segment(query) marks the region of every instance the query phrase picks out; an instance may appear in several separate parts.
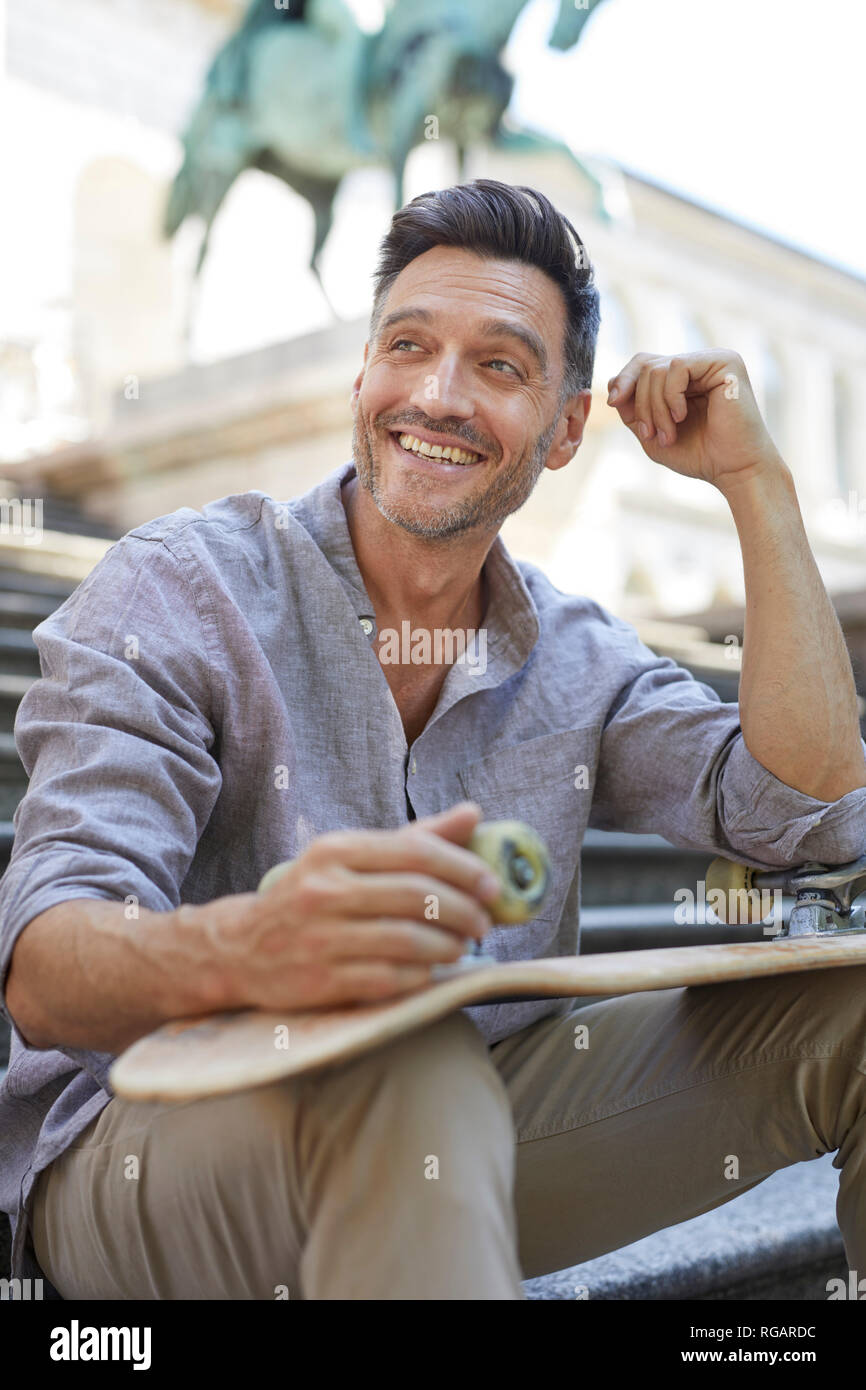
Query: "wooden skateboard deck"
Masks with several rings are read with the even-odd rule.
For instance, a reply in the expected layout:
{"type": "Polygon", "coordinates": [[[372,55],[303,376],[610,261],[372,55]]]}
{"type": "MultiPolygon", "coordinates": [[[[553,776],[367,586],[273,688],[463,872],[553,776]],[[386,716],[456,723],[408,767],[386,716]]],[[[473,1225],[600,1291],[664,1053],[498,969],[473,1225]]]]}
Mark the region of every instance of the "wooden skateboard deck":
{"type": "Polygon", "coordinates": [[[529,998],[600,996],[723,982],[866,963],[866,931],[834,936],[803,936],[769,941],[666,948],[500,963],[468,959],[440,969],[439,978],[420,990],[383,1003],[330,1010],[272,1013],[244,1010],[171,1022],[131,1045],[113,1064],[108,1079],[117,1096],[142,1101],[187,1101],[251,1087],[349,1060],[466,1006],[529,998]]]}

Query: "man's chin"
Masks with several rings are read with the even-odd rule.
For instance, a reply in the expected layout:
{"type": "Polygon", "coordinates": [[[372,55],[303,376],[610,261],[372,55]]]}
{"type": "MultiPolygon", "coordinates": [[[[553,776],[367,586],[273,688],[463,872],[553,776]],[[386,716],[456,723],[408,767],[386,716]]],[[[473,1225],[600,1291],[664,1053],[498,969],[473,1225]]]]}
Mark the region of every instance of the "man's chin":
{"type": "Polygon", "coordinates": [[[452,533],[454,526],[454,518],[443,513],[443,508],[421,503],[415,505],[407,504],[405,499],[395,500],[387,496],[373,494],[380,514],[388,521],[413,535],[430,538],[452,533]]]}
{"type": "Polygon", "coordinates": [[[411,469],[401,470],[389,456],[389,446],[387,442],[381,450],[377,447],[373,455],[368,450],[360,463],[357,451],[352,455],[358,483],[369,495],[384,518],[410,534],[427,539],[442,539],[464,532],[478,521],[466,515],[470,507],[429,500],[425,485],[427,481],[421,473],[411,469]]]}
{"type": "Polygon", "coordinates": [[[371,489],[371,495],[381,515],[387,520],[410,534],[427,539],[440,539],[467,530],[470,523],[464,513],[440,503],[431,503],[422,498],[409,498],[404,491],[383,488],[376,482],[371,489]]]}

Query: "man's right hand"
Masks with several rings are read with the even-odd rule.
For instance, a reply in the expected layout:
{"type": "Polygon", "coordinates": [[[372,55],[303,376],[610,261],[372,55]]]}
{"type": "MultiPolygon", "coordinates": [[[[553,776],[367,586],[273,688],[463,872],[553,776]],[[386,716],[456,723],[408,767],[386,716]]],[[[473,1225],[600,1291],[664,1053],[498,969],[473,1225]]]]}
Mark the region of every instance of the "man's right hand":
{"type": "MultiPolygon", "coordinates": [[[[264,892],[223,899],[206,930],[217,953],[217,969],[225,984],[225,1007],[274,1010],[340,1006],[389,998],[429,983],[431,965],[456,961],[472,938],[481,939],[493,923],[485,906],[496,899],[500,886],[480,858],[465,847],[482,814],[476,803],[462,802],[445,811],[394,830],[341,830],[318,836],[264,892]],[[238,905],[236,914],[224,911],[232,900],[238,905]]],[[[207,906],[196,909],[208,923],[207,906]]]]}

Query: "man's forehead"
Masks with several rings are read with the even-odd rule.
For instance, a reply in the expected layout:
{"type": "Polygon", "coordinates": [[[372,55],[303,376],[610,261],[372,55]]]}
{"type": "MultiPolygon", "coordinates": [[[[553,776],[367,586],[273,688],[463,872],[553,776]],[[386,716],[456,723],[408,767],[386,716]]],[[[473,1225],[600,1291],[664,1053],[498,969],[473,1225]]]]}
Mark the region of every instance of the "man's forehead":
{"type": "Polygon", "coordinates": [[[528,311],[548,313],[552,302],[564,313],[561,294],[557,285],[540,267],[518,259],[484,255],[461,247],[436,246],[411,260],[396,277],[388,296],[388,310],[409,295],[429,293],[439,299],[451,292],[464,300],[487,297],[496,302],[493,312],[528,311]]]}

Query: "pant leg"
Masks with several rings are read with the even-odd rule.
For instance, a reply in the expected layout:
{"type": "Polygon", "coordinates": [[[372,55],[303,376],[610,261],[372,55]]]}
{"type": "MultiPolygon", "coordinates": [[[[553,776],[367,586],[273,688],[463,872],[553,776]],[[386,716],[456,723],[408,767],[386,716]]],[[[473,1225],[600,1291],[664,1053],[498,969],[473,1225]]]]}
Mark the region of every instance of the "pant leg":
{"type": "Polygon", "coordinates": [[[866,965],[579,1002],[493,1046],[491,1057],[509,1089],[518,1139],[515,1190],[520,1260],[526,1279],[580,1263],[723,1204],[780,1168],[833,1151],[840,1174],[837,1215],[850,1268],[866,1273],[866,965]]]}
{"type": "Polygon", "coordinates": [[[275,1299],[282,1284],[291,1299],[522,1299],[513,1203],[514,1137],[508,1095],[478,1031],[465,1015],[458,1014],[347,1064],[237,1093],[178,1105],[128,1103],[115,1096],[84,1135],[38,1178],[33,1209],[33,1239],[38,1263],[63,1297],[91,1299],[275,1299]]]}

